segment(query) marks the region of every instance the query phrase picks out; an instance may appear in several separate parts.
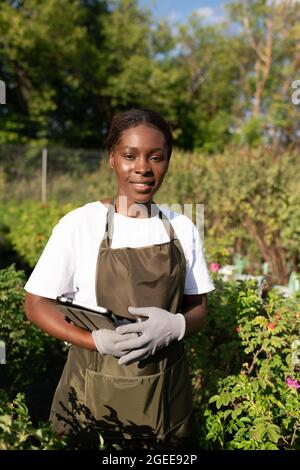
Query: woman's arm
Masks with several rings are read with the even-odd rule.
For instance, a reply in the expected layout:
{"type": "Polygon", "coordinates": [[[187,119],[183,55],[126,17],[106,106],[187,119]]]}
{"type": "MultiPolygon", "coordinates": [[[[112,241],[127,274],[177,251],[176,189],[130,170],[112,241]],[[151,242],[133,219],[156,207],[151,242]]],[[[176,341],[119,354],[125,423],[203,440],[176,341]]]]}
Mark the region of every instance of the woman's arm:
{"type": "Polygon", "coordinates": [[[185,337],[191,336],[197,334],[200,329],[205,325],[207,316],[207,298],[206,294],[200,294],[198,295],[184,295],[183,298],[180,313],[184,314],[186,322],[186,328],[185,337]]]}
{"type": "Polygon", "coordinates": [[[56,306],[54,300],[49,299],[26,292],[24,308],[27,319],[37,326],[43,331],[56,338],[70,343],[75,345],[92,351],[96,349],[92,336],[90,332],[67,322],[60,311],[56,306]]]}

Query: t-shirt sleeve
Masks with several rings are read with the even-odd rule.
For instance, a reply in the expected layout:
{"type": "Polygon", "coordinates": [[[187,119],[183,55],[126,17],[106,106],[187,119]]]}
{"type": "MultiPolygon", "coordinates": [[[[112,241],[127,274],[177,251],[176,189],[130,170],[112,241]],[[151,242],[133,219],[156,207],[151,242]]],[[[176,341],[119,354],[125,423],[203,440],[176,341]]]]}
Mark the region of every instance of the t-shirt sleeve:
{"type": "Polygon", "coordinates": [[[75,230],[73,217],[68,216],[64,216],[54,228],[50,237],[33,271],[24,287],[27,292],[44,297],[54,299],[59,295],[75,292],[74,280],[75,266],[75,252],[75,230]]]}
{"type": "Polygon", "coordinates": [[[211,291],[215,288],[212,280],[209,274],[203,251],[203,244],[200,238],[199,232],[193,223],[192,234],[192,247],[190,247],[186,266],[186,275],[184,293],[186,295],[190,295],[203,294],[211,291]]]}

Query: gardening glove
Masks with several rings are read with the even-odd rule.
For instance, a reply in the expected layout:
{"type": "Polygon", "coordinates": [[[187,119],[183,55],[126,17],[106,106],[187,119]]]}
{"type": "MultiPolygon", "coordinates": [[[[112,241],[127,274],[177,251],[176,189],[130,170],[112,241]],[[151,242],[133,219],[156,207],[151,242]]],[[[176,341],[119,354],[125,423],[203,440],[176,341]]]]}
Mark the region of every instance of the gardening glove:
{"type": "Polygon", "coordinates": [[[181,340],[184,336],[186,328],[186,322],[183,314],[179,313],[175,314],[169,312],[163,309],[155,307],[143,307],[141,308],[129,307],[128,310],[131,314],[141,317],[147,317],[146,320],[117,327],[115,332],[121,335],[132,333],[138,333],[138,337],[124,341],[116,346],[129,350],[129,352],[121,357],[118,362],[120,365],[125,364],[146,358],[162,348],[167,346],[174,340],[181,340]]]}
{"type": "Polygon", "coordinates": [[[115,330],[100,329],[92,331],[92,337],[94,341],[96,347],[100,354],[105,355],[111,355],[119,358],[123,356],[128,351],[127,347],[123,347],[124,343],[137,337],[138,335],[137,333],[121,334],[117,334],[115,330]]]}

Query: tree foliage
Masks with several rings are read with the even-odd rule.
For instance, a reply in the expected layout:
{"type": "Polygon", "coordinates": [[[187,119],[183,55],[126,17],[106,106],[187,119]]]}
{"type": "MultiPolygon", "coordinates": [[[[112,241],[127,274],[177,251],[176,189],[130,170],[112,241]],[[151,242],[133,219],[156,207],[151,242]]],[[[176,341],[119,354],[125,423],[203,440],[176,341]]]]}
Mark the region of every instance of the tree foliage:
{"type": "Polygon", "coordinates": [[[171,26],[167,19],[155,19],[149,10],[140,7],[137,0],[70,1],[58,0],[24,0],[20,1],[2,0],[0,11],[0,43],[1,53],[0,76],[7,84],[7,106],[0,107],[1,121],[0,143],[27,142],[31,140],[51,141],[74,147],[96,147],[101,145],[112,115],[116,112],[134,106],[145,106],[158,110],[171,122],[178,145],[186,149],[200,149],[212,152],[223,150],[227,143],[232,141],[255,146],[263,141],[275,147],[299,143],[299,109],[291,103],[292,81],[297,79],[300,66],[299,42],[300,2],[285,1],[253,0],[229,3],[227,20],[217,25],[208,25],[203,18],[195,13],[185,22],[171,26]]]}

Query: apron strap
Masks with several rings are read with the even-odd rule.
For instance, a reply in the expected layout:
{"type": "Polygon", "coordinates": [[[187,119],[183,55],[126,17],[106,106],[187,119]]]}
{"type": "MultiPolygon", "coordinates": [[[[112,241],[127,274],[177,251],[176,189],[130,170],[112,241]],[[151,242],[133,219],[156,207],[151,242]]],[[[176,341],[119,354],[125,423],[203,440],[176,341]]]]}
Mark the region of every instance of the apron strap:
{"type": "MultiPolygon", "coordinates": [[[[106,224],[104,238],[104,248],[110,248],[112,243],[114,224],[114,214],[116,211],[116,197],[114,197],[108,207],[106,219],[106,224]]],[[[174,229],[172,225],[169,220],[161,210],[159,210],[159,217],[164,226],[167,233],[170,239],[170,241],[176,239],[174,229]]],[[[157,206],[156,203],[153,204],[157,206]]]]}
{"type": "Polygon", "coordinates": [[[104,237],[102,242],[102,246],[105,248],[110,248],[112,240],[113,234],[113,229],[115,206],[115,202],[116,198],[113,198],[110,203],[108,207],[108,209],[106,217],[106,223],[104,237]]]}
{"type": "Polygon", "coordinates": [[[170,221],[160,209],[159,212],[159,217],[164,226],[168,236],[169,236],[170,240],[171,241],[175,239],[176,238],[175,235],[174,229],[170,221]]]}

